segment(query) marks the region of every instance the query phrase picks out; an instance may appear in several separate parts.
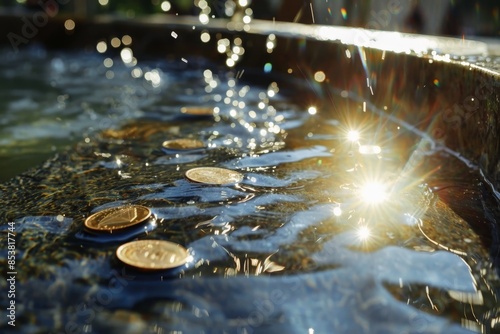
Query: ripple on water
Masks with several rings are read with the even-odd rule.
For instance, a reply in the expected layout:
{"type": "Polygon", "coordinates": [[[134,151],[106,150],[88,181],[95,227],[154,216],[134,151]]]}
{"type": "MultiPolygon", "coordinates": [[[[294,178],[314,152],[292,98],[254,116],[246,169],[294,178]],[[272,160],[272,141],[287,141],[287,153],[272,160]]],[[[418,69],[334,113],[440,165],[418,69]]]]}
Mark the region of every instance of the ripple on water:
{"type": "Polygon", "coordinates": [[[227,201],[243,199],[247,197],[248,193],[231,187],[221,186],[212,186],[191,182],[187,180],[178,180],[174,182],[173,186],[165,186],[162,191],[142,196],[138,199],[145,200],[164,199],[176,202],[181,201],[188,201],[192,200],[196,202],[204,202],[208,203],[213,202],[227,202],[227,201]]]}
{"type": "Polygon", "coordinates": [[[236,159],[225,164],[226,167],[231,168],[252,168],[276,166],[281,164],[301,161],[309,158],[330,157],[332,154],[328,152],[327,148],[322,146],[315,146],[311,147],[287,151],[281,151],[264,154],[257,156],[249,156],[236,159]]]}
{"type": "Polygon", "coordinates": [[[196,154],[178,154],[165,156],[157,158],[154,162],[154,164],[163,165],[174,165],[189,163],[193,163],[203,159],[207,157],[207,155],[198,153],[196,154]]]}
{"type": "Polygon", "coordinates": [[[277,190],[291,186],[301,182],[304,183],[311,180],[321,177],[323,175],[319,171],[307,170],[302,171],[294,171],[282,178],[275,177],[270,175],[266,175],[261,173],[245,173],[245,178],[242,182],[242,184],[256,187],[269,188],[276,188],[277,190]]]}

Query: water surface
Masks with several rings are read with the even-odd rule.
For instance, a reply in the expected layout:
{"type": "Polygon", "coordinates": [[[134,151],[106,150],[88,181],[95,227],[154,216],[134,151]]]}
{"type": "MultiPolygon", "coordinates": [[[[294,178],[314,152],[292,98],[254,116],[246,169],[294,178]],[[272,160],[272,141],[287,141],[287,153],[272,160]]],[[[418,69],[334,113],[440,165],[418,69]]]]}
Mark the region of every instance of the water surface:
{"type": "MultiPolygon", "coordinates": [[[[498,243],[493,229],[496,201],[478,172],[439,148],[426,151],[410,169],[407,163],[423,138],[347,93],[330,97],[333,109],[300,100],[295,92],[305,87],[280,87],[268,78],[257,83],[201,60],[187,64],[181,60],[146,62],[136,66],[126,66],[94,54],[55,54],[36,49],[20,54],[17,59],[3,58],[0,76],[11,79],[9,88],[2,90],[2,145],[5,155],[19,160],[38,151],[42,157],[53,156],[41,166],[0,185],[2,212],[2,244],[6,246],[7,222],[15,222],[17,254],[17,324],[24,332],[135,333],[185,332],[190,333],[313,333],[336,332],[375,333],[447,333],[492,332],[498,328],[498,243]],[[114,256],[117,246],[132,239],[163,239],[188,247],[193,260],[181,268],[162,272],[142,272],[121,264],[114,256]],[[83,228],[83,219],[97,210],[130,203],[150,206],[156,219],[145,227],[113,235],[93,235],[83,228]],[[189,168],[214,165],[243,172],[244,180],[238,185],[212,186],[189,182],[183,175],[189,168]],[[179,137],[203,140],[207,149],[181,152],[164,151],[161,142],[179,137]],[[212,107],[214,116],[188,116],[179,111],[184,107],[212,107]]],[[[6,248],[2,248],[2,272],[6,272],[6,248]]],[[[0,321],[4,331],[11,331],[4,316],[0,321]]],[[[15,174],[6,170],[4,178],[15,174]]]]}

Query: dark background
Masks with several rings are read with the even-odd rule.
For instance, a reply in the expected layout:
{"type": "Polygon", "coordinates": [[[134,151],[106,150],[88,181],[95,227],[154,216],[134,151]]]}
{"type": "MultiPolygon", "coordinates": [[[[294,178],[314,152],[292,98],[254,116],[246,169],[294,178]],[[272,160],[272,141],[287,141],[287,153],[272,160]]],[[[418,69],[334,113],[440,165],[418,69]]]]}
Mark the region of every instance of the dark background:
{"type": "MultiPolygon", "coordinates": [[[[387,0],[388,5],[393,1],[412,8],[410,12],[406,14],[401,23],[387,27],[381,26],[380,30],[393,30],[418,33],[430,33],[425,29],[426,21],[426,11],[422,7],[442,6],[446,8],[444,15],[439,18],[438,28],[430,32],[435,35],[500,37],[500,0],[479,0],[475,1],[453,0],[418,1],[414,0],[387,0]]],[[[372,17],[371,13],[374,8],[380,8],[384,1],[364,0],[365,1],[347,0],[343,2],[347,15],[340,20],[341,14],[334,4],[343,3],[339,0],[249,0],[250,6],[253,12],[253,18],[261,19],[307,23],[313,23],[312,7],[317,8],[315,23],[341,25],[355,27],[367,27],[372,17]]],[[[56,1],[60,6],[61,12],[81,18],[89,18],[99,15],[107,15],[120,16],[132,18],[155,13],[165,13],[161,7],[163,0],[62,0],[1,0],[0,9],[4,14],[39,10],[42,2],[50,3],[56,1]]],[[[171,9],[166,13],[182,15],[197,15],[201,10],[194,4],[195,0],[169,0],[171,9]]],[[[237,0],[205,0],[212,10],[210,14],[219,17],[226,17],[225,7],[237,7],[237,0]]]]}

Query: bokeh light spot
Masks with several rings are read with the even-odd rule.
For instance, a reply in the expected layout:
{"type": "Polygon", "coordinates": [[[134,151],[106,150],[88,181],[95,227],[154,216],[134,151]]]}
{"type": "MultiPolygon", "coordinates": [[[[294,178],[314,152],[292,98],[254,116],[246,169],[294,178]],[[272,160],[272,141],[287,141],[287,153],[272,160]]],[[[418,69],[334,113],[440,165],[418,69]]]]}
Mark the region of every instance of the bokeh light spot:
{"type": "Polygon", "coordinates": [[[171,9],[171,5],[169,1],[164,1],[161,3],[161,7],[162,11],[167,12],[171,9]]]}
{"type": "Polygon", "coordinates": [[[314,78],[316,81],[321,83],[322,82],[326,79],[326,76],[324,72],[322,71],[318,71],[314,74],[314,78]]]}
{"type": "Polygon", "coordinates": [[[64,26],[66,30],[70,31],[74,30],[75,26],[75,22],[73,20],[69,19],[65,21],[64,26]]]}
{"type": "Polygon", "coordinates": [[[99,53],[103,53],[106,52],[107,48],[107,45],[105,41],[101,41],[97,43],[96,48],[99,53]]]}

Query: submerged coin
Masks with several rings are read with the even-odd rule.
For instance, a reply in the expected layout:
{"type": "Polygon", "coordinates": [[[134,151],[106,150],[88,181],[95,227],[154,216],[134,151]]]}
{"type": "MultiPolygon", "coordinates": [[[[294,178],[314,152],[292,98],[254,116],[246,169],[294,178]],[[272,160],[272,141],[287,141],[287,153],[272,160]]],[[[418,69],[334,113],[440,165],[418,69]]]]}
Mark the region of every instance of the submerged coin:
{"type": "Polygon", "coordinates": [[[164,141],[162,145],[165,149],[174,150],[189,150],[202,148],[205,146],[203,142],[198,140],[185,138],[181,138],[183,139],[176,139],[165,141],[164,141]]]}
{"type": "Polygon", "coordinates": [[[117,249],[116,254],[119,260],[129,265],[140,269],[155,270],[169,269],[181,266],[187,262],[189,258],[189,253],[185,248],[177,244],[171,242],[160,240],[137,240],[122,245],[117,249]]]}
{"type": "Polygon", "coordinates": [[[212,167],[200,167],[188,170],[185,175],[190,180],[196,182],[215,185],[230,184],[238,183],[242,181],[243,177],[241,173],[234,171],[222,168],[212,167]]]}
{"type": "Polygon", "coordinates": [[[85,226],[89,229],[99,231],[107,231],[111,232],[115,230],[123,229],[143,222],[151,216],[151,212],[147,207],[136,205],[129,205],[125,206],[110,208],[95,213],[85,219],[85,226]]]}
{"type": "Polygon", "coordinates": [[[181,109],[181,113],[188,115],[199,116],[212,116],[213,114],[213,108],[207,107],[182,107],[181,109]]]}

